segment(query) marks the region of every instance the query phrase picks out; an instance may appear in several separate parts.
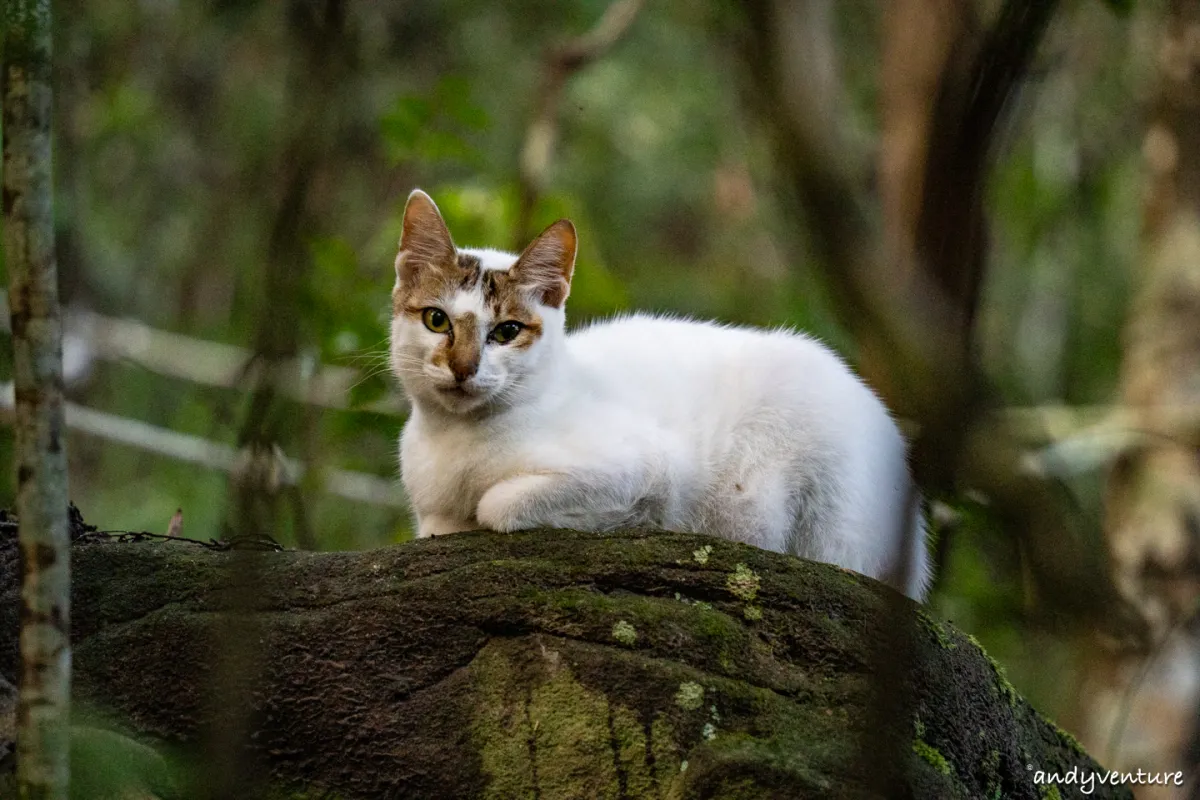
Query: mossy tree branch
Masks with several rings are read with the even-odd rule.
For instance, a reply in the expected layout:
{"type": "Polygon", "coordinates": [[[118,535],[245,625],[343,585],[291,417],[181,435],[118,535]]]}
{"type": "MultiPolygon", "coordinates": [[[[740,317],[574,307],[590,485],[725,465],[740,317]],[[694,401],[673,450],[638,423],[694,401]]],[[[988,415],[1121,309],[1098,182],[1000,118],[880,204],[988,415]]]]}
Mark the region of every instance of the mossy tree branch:
{"type": "MultiPolygon", "coordinates": [[[[1022,700],[973,641],[879,583],[850,572],[710,537],[643,531],[599,535],[565,531],[460,534],[361,553],[216,553],[189,544],[76,544],[76,684],[79,698],[116,716],[139,738],[177,743],[189,758],[209,765],[204,733],[245,712],[252,728],[245,749],[264,790],[346,798],[730,798],[992,797],[1041,800],[1035,771],[1100,770],[1076,745],[1022,700]],[[912,639],[913,655],[901,676],[912,697],[911,715],[900,721],[906,744],[889,771],[899,781],[875,796],[855,754],[864,729],[873,723],[874,647],[897,619],[912,639]],[[214,658],[232,617],[253,632],[262,657],[231,686],[213,692],[214,658]],[[255,559],[252,586],[235,560],[238,556],[255,559]],[[234,695],[250,698],[246,710],[228,708],[234,695]]],[[[14,668],[14,646],[3,634],[15,558],[0,540],[0,678],[14,668]]],[[[1096,796],[1129,798],[1125,789],[1098,785],[1096,796]]]]}

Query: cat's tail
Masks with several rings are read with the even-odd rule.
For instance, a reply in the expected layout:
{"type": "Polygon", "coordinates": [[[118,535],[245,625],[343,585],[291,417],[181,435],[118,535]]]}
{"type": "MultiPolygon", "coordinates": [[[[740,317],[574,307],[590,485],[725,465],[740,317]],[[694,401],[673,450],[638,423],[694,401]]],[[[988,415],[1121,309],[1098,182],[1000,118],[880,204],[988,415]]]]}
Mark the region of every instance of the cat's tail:
{"type": "Polygon", "coordinates": [[[927,518],[923,508],[923,501],[919,494],[914,493],[915,497],[909,518],[908,530],[904,532],[902,540],[907,552],[907,567],[903,590],[906,595],[919,602],[924,602],[932,577],[932,565],[929,551],[927,518]]]}
{"type": "Polygon", "coordinates": [[[927,539],[927,521],[921,496],[914,491],[912,504],[904,518],[903,527],[897,532],[896,547],[891,565],[879,577],[884,582],[918,602],[924,602],[932,576],[932,567],[927,539]]]}

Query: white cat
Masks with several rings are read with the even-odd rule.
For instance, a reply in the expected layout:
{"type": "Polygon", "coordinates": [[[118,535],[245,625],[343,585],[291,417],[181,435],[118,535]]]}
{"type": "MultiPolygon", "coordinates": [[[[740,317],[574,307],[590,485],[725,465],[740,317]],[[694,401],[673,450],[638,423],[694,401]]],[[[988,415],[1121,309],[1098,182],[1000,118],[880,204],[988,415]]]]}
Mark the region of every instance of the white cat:
{"type": "Polygon", "coordinates": [[[929,575],[924,523],[907,471],[904,440],[881,402],[830,349],[803,335],[641,315],[619,318],[566,334],[564,308],[576,257],[576,231],[567,219],[552,224],[518,256],[490,249],[457,249],[432,198],[415,189],[405,208],[393,301],[391,365],[413,405],[400,442],[402,474],[423,537],[483,528],[504,532],[540,527],[601,531],[639,525],[683,532],[702,532],[842,566],[890,582],[915,599],[923,598],[929,575]]]}

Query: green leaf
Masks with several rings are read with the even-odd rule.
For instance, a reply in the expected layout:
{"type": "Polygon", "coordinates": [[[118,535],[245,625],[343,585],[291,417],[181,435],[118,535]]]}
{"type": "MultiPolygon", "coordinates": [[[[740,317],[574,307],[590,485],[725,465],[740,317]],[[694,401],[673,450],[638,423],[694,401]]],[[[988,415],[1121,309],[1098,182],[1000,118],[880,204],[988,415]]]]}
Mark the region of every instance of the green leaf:
{"type": "Polygon", "coordinates": [[[420,137],[422,131],[429,123],[433,115],[433,105],[427,100],[414,96],[406,96],[398,99],[390,111],[381,118],[381,132],[388,144],[395,148],[410,149],[420,137]]]}
{"type": "Polygon", "coordinates": [[[488,124],[488,116],[482,108],[471,101],[471,91],[469,82],[464,77],[451,75],[441,79],[435,92],[435,96],[440,107],[448,117],[469,129],[475,131],[483,129],[488,124]]]}
{"type": "Polygon", "coordinates": [[[479,246],[508,247],[515,221],[517,197],[514,186],[493,187],[474,183],[444,185],[435,187],[435,197],[442,213],[456,240],[464,245],[479,246]]]}
{"type": "Polygon", "coordinates": [[[348,278],[357,275],[357,257],[355,251],[345,239],[338,237],[318,237],[309,242],[309,247],[313,262],[322,276],[348,278]]]}
{"type": "Polygon", "coordinates": [[[71,726],[71,776],[70,797],[91,800],[121,800],[132,797],[145,798],[172,797],[177,795],[176,781],[168,762],[151,747],[118,733],[104,729],[75,725],[71,726]]]}
{"type": "Polygon", "coordinates": [[[429,97],[410,95],[400,97],[380,121],[380,129],[388,154],[393,161],[418,160],[424,162],[444,162],[465,164],[474,167],[482,166],[483,156],[479,149],[469,142],[464,134],[482,131],[488,125],[488,116],[484,110],[472,102],[469,82],[464,77],[451,75],[440,79],[429,97]]]}

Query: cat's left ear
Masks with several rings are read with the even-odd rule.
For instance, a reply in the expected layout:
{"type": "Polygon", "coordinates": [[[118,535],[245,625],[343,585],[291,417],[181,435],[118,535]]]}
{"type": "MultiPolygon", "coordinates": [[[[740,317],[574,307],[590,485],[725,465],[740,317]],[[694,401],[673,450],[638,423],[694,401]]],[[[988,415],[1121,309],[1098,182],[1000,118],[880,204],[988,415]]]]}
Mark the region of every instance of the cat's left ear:
{"type": "Polygon", "coordinates": [[[549,226],[525,248],[509,273],[517,278],[518,285],[532,289],[542,304],[557,308],[564,304],[569,292],[577,251],[577,238],[575,226],[568,219],[560,219],[549,226]]]}

